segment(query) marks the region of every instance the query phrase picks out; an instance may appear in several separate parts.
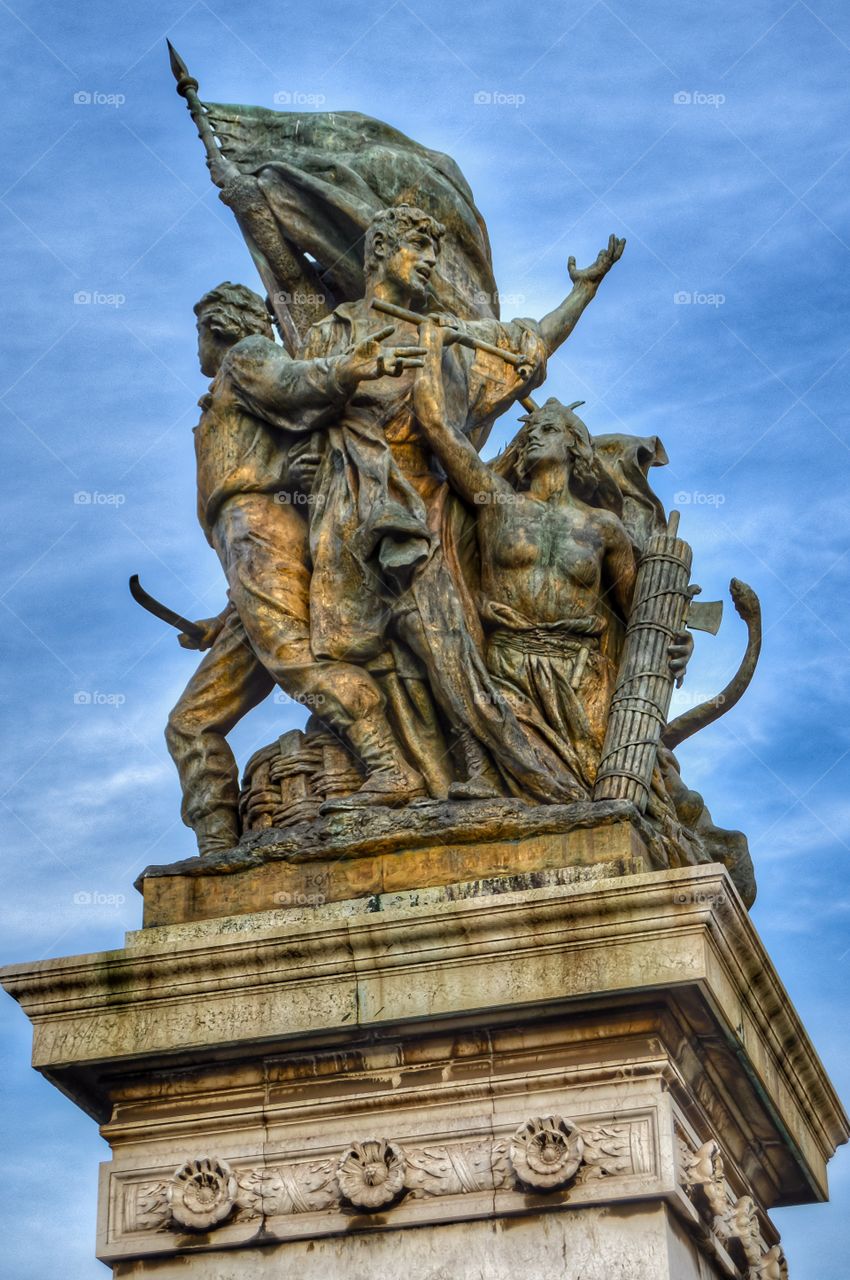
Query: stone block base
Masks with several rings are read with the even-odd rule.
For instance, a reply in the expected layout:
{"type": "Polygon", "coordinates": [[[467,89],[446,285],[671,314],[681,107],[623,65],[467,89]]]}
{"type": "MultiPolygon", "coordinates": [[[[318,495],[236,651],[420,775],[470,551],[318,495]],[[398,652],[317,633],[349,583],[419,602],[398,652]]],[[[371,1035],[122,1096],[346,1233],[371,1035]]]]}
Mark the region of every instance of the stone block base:
{"type": "Polygon", "coordinates": [[[406,891],[502,878],[509,881],[557,870],[610,876],[666,867],[667,862],[650,827],[629,803],[621,801],[530,807],[513,800],[454,802],[422,801],[399,811],[379,808],[339,813],[279,831],[269,830],[249,838],[234,850],[146,868],[136,884],[144,896],[144,926],[153,927],[276,909],[292,920],[304,909],[313,917],[316,907],[340,904],[341,913],[376,909],[370,900],[406,891]]]}
{"type": "Polygon", "coordinates": [[[114,1158],[102,1167],[97,1253],[120,1276],[161,1280],[358,1279],[465,1280],[562,1276],[598,1280],[783,1280],[781,1252],[769,1208],[826,1198],[826,1162],[848,1135],[848,1121],[723,867],[704,866],[575,881],[576,867],[549,870],[542,881],[485,880],[375,897],[365,911],[354,901],[300,910],[297,919],[275,911],[177,923],[130,934],[124,950],[10,967],[2,979],[34,1021],[34,1065],[100,1121],[114,1158]]]}

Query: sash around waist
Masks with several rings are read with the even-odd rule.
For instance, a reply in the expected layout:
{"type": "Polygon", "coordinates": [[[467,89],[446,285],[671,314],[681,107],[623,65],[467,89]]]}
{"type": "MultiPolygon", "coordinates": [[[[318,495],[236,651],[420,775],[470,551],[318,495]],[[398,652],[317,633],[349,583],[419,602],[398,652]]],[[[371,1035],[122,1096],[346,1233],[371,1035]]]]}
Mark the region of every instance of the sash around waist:
{"type": "Polygon", "coordinates": [[[565,628],[530,627],[521,631],[500,627],[487,632],[487,644],[497,649],[508,648],[526,654],[534,654],[552,657],[561,657],[572,656],[578,649],[587,648],[596,651],[600,648],[599,635],[581,633],[565,628]]]}

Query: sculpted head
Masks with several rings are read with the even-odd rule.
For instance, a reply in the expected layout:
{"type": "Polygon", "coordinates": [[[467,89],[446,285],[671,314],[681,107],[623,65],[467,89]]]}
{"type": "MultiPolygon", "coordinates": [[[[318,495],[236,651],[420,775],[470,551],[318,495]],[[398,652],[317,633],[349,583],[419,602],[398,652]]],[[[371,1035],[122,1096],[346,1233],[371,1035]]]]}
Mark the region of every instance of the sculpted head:
{"type": "Polygon", "coordinates": [[[364,251],[367,286],[383,285],[387,300],[403,305],[423,305],[428,297],[428,287],[440,250],[440,243],[445,231],[444,226],[422,210],[410,205],[402,204],[383,210],[375,216],[366,233],[364,251]]]}
{"type": "Polygon", "coordinates": [[[266,304],[260,296],[243,285],[224,282],[203,296],[194,307],[197,320],[199,361],[202,373],[211,378],[215,376],[227,351],[238,341],[252,334],[260,334],[271,339],[273,335],[266,304]]]}
{"type": "Polygon", "coordinates": [[[525,425],[520,438],[516,467],[519,478],[527,483],[537,470],[558,465],[564,467],[569,475],[581,477],[589,473],[593,460],[593,450],[590,435],[584,423],[572,411],[584,402],[576,402],[568,408],[555,398],[551,398],[523,419],[525,425]]]}

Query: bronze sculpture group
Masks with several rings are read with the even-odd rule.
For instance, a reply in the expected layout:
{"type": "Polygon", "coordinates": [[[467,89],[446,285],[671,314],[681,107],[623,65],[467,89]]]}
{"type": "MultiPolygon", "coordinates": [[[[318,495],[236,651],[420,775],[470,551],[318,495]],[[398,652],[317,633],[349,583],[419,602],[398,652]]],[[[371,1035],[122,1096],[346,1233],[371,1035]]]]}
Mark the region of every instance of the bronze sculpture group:
{"type": "MultiPolygon", "coordinates": [[[[204,141],[211,174],[233,209],[267,290],[266,300],[240,284],[221,283],[196,304],[201,369],[211,380],[195,435],[199,519],[226,575],[228,600],[223,613],[185,630],[180,643],[206,654],[168,721],[167,742],[181,777],[184,819],[194,830],[203,856],[231,849],[250,831],[382,806],[486,803],[591,804],[625,653],[640,668],[645,626],[629,631],[639,566],[650,541],[667,530],[666,516],[646,477],[666,457],[656,437],[592,436],[572,405],[530,398],[545,379],[547,358],[563,343],[625,247],[614,235],[588,269],[569,264],[572,292],[544,319],[500,320],[485,227],[453,162],[356,113],[287,113],[200,104],[195,83],[172,50],[172,67],[204,141]],[[242,787],[226,735],[276,687],[313,711],[305,731],[291,731],[249,761],[242,787]],[[487,463],[480,454],[493,423],[520,403],[521,427],[504,453],[487,463]]],[[[647,719],[642,807],[681,862],[721,857],[752,897],[744,837],[714,827],[699,797],[685,789],[666,741],[665,699],[656,694],[647,719]]],[[[638,602],[657,621],[655,686],[681,680],[692,646],[683,625],[692,588],[684,587],[678,614],[638,602]]],[[[758,606],[753,595],[734,596],[757,654],[758,606]]],[[[714,706],[696,709],[676,742],[721,712],[714,706]]],[[[727,694],[730,706],[751,678],[751,651],[727,694]]],[[[650,687],[642,676],[626,692],[641,712],[650,687]]],[[[614,744],[627,761],[631,742],[614,744]]]]}

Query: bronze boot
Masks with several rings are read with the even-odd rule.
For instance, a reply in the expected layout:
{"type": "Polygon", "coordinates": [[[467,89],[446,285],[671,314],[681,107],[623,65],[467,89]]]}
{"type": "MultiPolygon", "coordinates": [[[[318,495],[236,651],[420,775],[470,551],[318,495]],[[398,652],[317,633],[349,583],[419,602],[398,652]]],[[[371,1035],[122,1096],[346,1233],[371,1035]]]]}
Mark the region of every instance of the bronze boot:
{"type": "Polygon", "coordinates": [[[504,794],[498,784],[498,776],[479,742],[469,730],[463,730],[457,733],[457,741],[463,757],[466,775],[465,780],[452,783],[449,788],[448,797],[452,800],[466,800],[500,798],[504,794]]]}
{"type": "Polygon", "coordinates": [[[349,743],[366,768],[367,776],[362,786],[351,795],[328,800],[321,806],[320,813],[370,806],[398,807],[427,795],[423,778],[419,772],[410,766],[402,755],[383,714],[372,714],[354,722],[346,732],[349,743]]]}
{"type": "Polygon", "coordinates": [[[232,849],[238,844],[240,837],[240,829],[238,815],[235,808],[225,805],[215,808],[192,823],[198,846],[199,856],[205,856],[232,849]]]}

